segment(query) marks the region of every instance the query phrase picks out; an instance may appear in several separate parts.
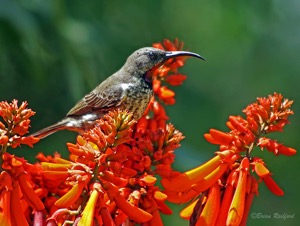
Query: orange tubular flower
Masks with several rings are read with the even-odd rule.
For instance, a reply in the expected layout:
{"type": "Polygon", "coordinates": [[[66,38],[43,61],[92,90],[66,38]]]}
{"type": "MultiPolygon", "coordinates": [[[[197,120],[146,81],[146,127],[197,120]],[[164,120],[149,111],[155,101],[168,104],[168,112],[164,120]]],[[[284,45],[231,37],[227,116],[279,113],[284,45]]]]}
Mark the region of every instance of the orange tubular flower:
{"type": "Polygon", "coordinates": [[[218,214],[220,207],[220,201],[221,195],[220,191],[220,187],[216,182],[209,190],[209,191],[206,202],[204,205],[203,210],[202,210],[198,220],[197,221],[196,226],[206,226],[215,225],[215,224],[218,214]]]}
{"type": "Polygon", "coordinates": [[[168,198],[166,199],[170,202],[178,204],[185,203],[191,200],[199,195],[199,193],[192,189],[190,189],[184,192],[177,192],[166,190],[164,192],[167,196],[168,198]]]}
{"type": "Polygon", "coordinates": [[[2,171],[0,175],[0,201],[2,209],[2,212],[0,212],[0,225],[9,226],[11,226],[11,196],[13,188],[12,187],[12,179],[10,175],[5,171],[2,171]]]}
{"type": "Polygon", "coordinates": [[[71,205],[78,199],[82,192],[85,185],[85,183],[83,182],[78,182],[63,196],[55,202],[55,205],[59,207],[69,207],[71,205]]]}
{"type": "Polygon", "coordinates": [[[226,224],[226,225],[237,226],[239,225],[241,221],[243,216],[244,206],[246,191],[247,181],[247,177],[249,169],[249,162],[248,158],[244,158],[241,163],[239,171],[239,178],[237,184],[236,190],[233,197],[229,210],[227,219],[226,224]]]}
{"type": "Polygon", "coordinates": [[[212,172],[204,178],[198,182],[194,185],[193,184],[192,189],[199,193],[200,193],[210,188],[225,172],[228,168],[230,166],[226,163],[223,163],[212,172]]]}
{"type": "Polygon", "coordinates": [[[222,144],[229,145],[233,140],[233,136],[230,134],[224,133],[224,132],[213,129],[210,129],[210,133],[204,135],[206,139],[210,139],[210,143],[211,141],[215,144],[222,144]]]}
{"type": "Polygon", "coordinates": [[[250,180],[250,181],[248,180],[247,183],[249,189],[248,189],[245,200],[245,206],[242,220],[240,224],[242,226],[246,225],[247,217],[248,219],[248,214],[249,214],[253,199],[254,199],[254,195],[257,195],[258,193],[258,183],[254,177],[255,176],[250,175],[247,179],[251,179],[250,180]],[[251,183],[251,188],[250,186],[251,183]]]}
{"type": "Polygon", "coordinates": [[[180,212],[180,217],[185,218],[183,219],[189,220],[191,216],[194,211],[194,209],[197,204],[199,200],[200,199],[196,199],[196,200],[192,202],[180,212]]]}
{"type": "Polygon", "coordinates": [[[168,83],[173,86],[177,86],[182,85],[185,80],[186,80],[187,76],[180,74],[172,74],[174,75],[170,75],[164,80],[168,83]]]}
{"type": "Polygon", "coordinates": [[[226,222],[229,210],[234,193],[234,190],[236,186],[238,178],[238,172],[236,171],[231,171],[228,177],[227,178],[226,186],[225,189],[221,203],[221,205],[217,220],[216,225],[226,225],[226,222]]]}
{"type": "Polygon", "coordinates": [[[28,226],[29,225],[23,212],[21,210],[20,212],[21,203],[19,190],[20,190],[17,182],[13,182],[12,188],[11,201],[10,205],[11,207],[11,225],[26,226],[28,226]]]}
{"type": "Polygon", "coordinates": [[[266,185],[270,191],[274,194],[278,196],[283,196],[284,194],[284,192],[282,190],[273,179],[270,175],[268,175],[264,177],[263,180],[266,185]]]}
{"type": "Polygon", "coordinates": [[[36,210],[42,210],[44,209],[44,205],[37,195],[36,194],[31,185],[30,185],[26,175],[24,173],[18,176],[18,182],[21,189],[23,196],[27,203],[31,206],[36,210]]]}
{"type": "Polygon", "coordinates": [[[83,226],[92,225],[94,219],[94,215],[96,204],[97,201],[99,196],[101,187],[99,183],[98,185],[97,183],[93,185],[94,189],[91,194],[89,199],[82,213],[82,216],[78,223],[78,226],[83,226]]]}
{"type": "Polygon", "coordinates": [[[107,191],[109,195],[117,204],[120,209],[131,219],[138,223],[147,222],[152,219],[152,215],[145,211],[130,203],[120,194],[118,190],[113,184],[109,182],[105,182],[103,186],[107,191]]]}
{"type": "Polygon", "coordinates": [[[292,148],[284,146],[285,145],[280,144],[275,141],[268,138],[263,137],[259,139],[259,143],[258,144],[261,148],[265,148],[269,151],[274,153],[276,155],[282,154],[287,156],[291,156],[296,154],[296,150],[292,148]]]}
{"type": "Polygon", "coordinates": [[[221,158],[222,160],[221,156],[217,155],[212,159],[200,166],[196,168],[181,174],[177,175],[176,177],[170,178],[163,178],[161,182],[164,187],[169,191],[182,192],[190,189],[192,185],[196,183],[201,180],[215,169],[222,163],[221,158]]]}
{"type": "Polygon", "coordinates": [[[254,169],[256,173],[259,177],[264,177],[270,173],[268,169],[266,167],[261,159],[258,159],[253,162],[254,164],[254,169]]]}

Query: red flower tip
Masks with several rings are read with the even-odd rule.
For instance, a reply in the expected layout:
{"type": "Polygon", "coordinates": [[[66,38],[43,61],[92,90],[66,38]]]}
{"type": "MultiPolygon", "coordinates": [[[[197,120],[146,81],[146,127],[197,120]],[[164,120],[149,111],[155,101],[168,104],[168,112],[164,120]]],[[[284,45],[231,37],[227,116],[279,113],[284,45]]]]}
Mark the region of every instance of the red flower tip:
{"type": "Polygon", "coordinates": [[[185,80],[186,80],[187,76],[180,74],[172,74],[174,75],[170,75],[166,77],[165,81],[171,85],[173,86],[177,86],[182,85],[185,80]]]}
{"type": "Polygon", "coordinates": [[[259,140],[257,145],[261,147],[261,148],[265,148],[269,151],[274,153],[276,155],[282,154],[287,156],[291,156],[296,154],[296,150],[292,148],[284,146],[284,145],[278,143],[278,142],[265,137],[261,137],[259,140]]]}
{"type": "Polygon", "coordinates": [[[210,133],[204,135],[205,139],[211,143],[215,144],[224,145],[229,145],[233,140],[233,136],[231,134],[225,133],[221,131],[213,129],[210,129],[210,133]]]}
{"type": "Polygon", "coordinates": [[[283,190],[279,187],[279,186],[273,179],[270,174],[268,175],[264,177],[263,176],[263,181],[271,192],[276,195],[279,196],[283,196],[284,194],[283,190]]]}

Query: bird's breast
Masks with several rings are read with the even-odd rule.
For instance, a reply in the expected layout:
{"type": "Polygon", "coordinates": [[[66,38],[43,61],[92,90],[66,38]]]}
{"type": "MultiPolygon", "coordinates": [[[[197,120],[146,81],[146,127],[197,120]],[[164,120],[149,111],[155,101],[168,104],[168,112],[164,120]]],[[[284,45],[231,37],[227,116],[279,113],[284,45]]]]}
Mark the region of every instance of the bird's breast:
{"type": "Polygon", "coordinates": [[[125,109],[133,113],[133,115],[134,119],[138,120],[143,114],[149,103],[153,94],[152,88],[151,88],[146,84],[138,84],[140,85],[135,85],[130,87],[130,89],[128,89],[127,95],[123,104],[122,105],[123,109],[125,109]]]}

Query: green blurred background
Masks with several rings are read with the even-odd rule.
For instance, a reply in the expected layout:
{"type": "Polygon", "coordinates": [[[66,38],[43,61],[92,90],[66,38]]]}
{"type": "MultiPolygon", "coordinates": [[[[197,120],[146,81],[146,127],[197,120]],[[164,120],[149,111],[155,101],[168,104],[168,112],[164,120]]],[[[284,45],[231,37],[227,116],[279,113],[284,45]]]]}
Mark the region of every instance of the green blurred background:
{"type": "MultiPolygon", "coordinates": [[[[299,123],[300,45],[300,1],[261,0],[243,1],[176,0],[154,1],[86,1],[72,0],[66,1],[18,0],[0,0],[0,100],[11,100],[15,98],[21,101],[27,100],[31,108],[38,113],[32,119],[31,131],[35,131],[61,119],[80,98],[108,76],[121,67],[128,55],[140,47],[149,46],[166,38],[184,40],[186,49],[203,55],[208,61],[203,62],[190,58],[181,72],[188,75],[188,79],[183,86],[176,88],[177,104],[167,109],[172,123],[187,136],[178,152],[175,166],[176,170],[187,170],[209,159],[216,150],[216,146],[209,144],[203,139],[203,135],[211,128],[226,129],[225,123],[229,115],[241,114],[241,110],[258,97],[278,92],[295,101],[295,116],[291,116],[291,124],[286,127],[285,132],[272,136],[289,146],[298,148],[300,131],[299,123]]],[[[299,199],[299,154],[293,157],[277,157],[266,151],[262,153],[257,150],[258,155],[263,156],[275,179],[285,191],[285,196],[277,197],[270,192],[261,183],[260,194],[254,201],[249,219],[249,225],[299,225],[300,220],[299,199]],[[273,217],[274,213],[293,215],[293,218],[284,220],[273,217]],[[255,214],[271,215],[271,219],[255,218],[255,214]]],[[[14,153],[34,161],[34,157],[39,151],[51,154],[58,151],[67,157],[65,142],[74,142],[75,133],[63,131],[53,135],[42,141],[32,149],[23,147],[14,153]]],[[[176,215],[183,206],[175,209],[175,215],[164,217],[165,225],[188,225],[187,221],[182,220],[176,215]]]]}

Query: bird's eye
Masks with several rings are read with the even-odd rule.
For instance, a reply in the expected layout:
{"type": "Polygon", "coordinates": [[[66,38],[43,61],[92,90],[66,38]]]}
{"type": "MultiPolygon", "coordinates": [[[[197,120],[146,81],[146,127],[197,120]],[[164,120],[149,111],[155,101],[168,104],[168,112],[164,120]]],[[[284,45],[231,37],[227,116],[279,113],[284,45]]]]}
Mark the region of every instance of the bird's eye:
{"type": "Polygon", "coordinates": [[[149,52],[148,55],[151,60],[157,60],[158,55],[152,52],[149,52]]]}

